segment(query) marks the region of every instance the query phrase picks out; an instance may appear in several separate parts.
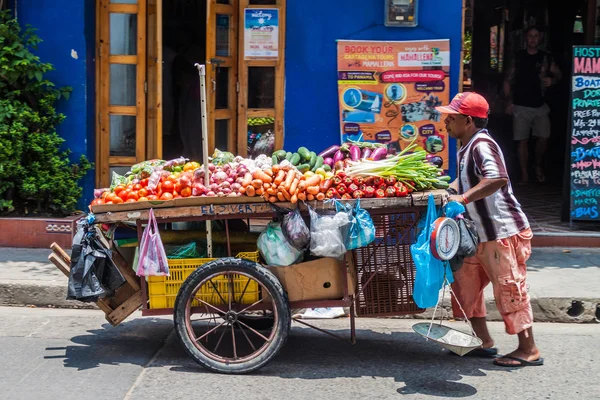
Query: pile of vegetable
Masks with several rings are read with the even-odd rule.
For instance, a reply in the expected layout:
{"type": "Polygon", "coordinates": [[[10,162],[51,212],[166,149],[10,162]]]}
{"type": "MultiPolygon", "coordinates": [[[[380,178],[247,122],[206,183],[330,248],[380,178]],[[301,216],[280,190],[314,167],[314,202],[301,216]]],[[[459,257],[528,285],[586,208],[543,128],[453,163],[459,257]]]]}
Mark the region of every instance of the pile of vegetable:
{"type": "Polygon", "coordinates": [[[330,180],[331,182],[324,185],[329,187],[326,193],[326,198],[345,199],[372,198],[401,197],[405,197],[413,191],[410,187],[399,181],[393,177],[384,178],[371,176],[364,178],[359,176],[351,177],[341,170],[330,180]]]}
{"type": "Polygon", "coordinates": [[[443,175],[444,171],[427,160],[427,154],[425,150],[419,150],[414,142],[398,154],[384,159],[376,160],[363,159],[363,160],[350,162],[346,172],[349,177],[376,178],[394,178],[410,189],[415,190],[444,189],[449,187],[450,176],[443,175]]]}
{"type": "Polygon", "coordinates": [[[288,161],[293,166],[300,172],[303,173],[310,171],[314,173],[320,168],[322,168],[327,172],[331,171],[334,164],[324,163],[324,158],[313,151],[311,151],[305,147],[300,147],[295,153],[287,152],[284,150],[278,150],[273,153],[272,160],[273,165],[276,165],[284,161],[288,161]]]}

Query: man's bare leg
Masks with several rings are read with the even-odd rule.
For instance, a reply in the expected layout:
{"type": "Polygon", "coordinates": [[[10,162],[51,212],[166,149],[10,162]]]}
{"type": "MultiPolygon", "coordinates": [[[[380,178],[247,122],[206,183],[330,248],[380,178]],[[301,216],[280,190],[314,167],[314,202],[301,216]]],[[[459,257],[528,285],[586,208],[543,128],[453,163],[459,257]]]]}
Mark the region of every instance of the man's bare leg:
{"type": "Polygon", "coordinates": [[[540,138],[542,137],[536,139],[535,152],[535,169],[536,177],[539,182],[545,182],[545,176],[543,168],[543,160],[546,152],[548,140],[547,138],[540,138]]]}
{"type": "Polygon", "coordinates": [[[482,317],[476,318],[475,317],[470,319],[471,324],[474,330],[477,335],[483,342],[482,347],[485,348],[490,348],[494,347],[494,342],[492,338],[489,333],[487,326],[486,317],[482,317]]]}
{"type": "MultiPolygon", "coordinates": [[[[537,361],[540,357],[540,352],[535,343],[533,335],[532,328],[531,327],[523,331],[518,334],[519,345],[517,349],[511,353],[506,355],[509,356],[522,359],[528,361],[537,361]]],[[[501,357],[495,361],[506,365],[513,365],[517,366],[520,364],[518,361],[501,357]]]]}
{"type": "Polygon", "coordinates": [[[520,181],[524,183],[528,182],[528,156],[529,150],[528,143],[528,139],[518,141],[518,152],[519,160],[521,171],[521,176],[520,181]]]}

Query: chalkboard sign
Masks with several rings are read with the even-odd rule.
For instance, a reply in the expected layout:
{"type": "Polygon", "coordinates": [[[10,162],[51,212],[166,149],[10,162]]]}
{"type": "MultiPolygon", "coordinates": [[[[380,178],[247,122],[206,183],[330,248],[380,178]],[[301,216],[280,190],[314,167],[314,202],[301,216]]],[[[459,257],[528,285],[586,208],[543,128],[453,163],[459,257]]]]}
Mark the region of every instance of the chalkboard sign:
{"type": "Polygon", "coordinates": [[[574,46],[571,102],[572,106],[571,123],[571,179],[570,204],[571,220],[600,220],[600,46],[574,46]]]}

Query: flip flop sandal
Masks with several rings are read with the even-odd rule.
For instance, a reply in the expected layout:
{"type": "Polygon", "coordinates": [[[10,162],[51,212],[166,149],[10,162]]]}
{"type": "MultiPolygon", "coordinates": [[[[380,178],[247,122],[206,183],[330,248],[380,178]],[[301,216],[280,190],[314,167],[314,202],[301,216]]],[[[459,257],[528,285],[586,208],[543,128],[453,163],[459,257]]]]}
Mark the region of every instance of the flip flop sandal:
{"type": "Polygon", "coordinates": [[[512,367],[516,368],[530,366],[542,366],[544,363],[543,357],[533,361],[528,361],[517,357],[509,356],[504,356],[494,360],[494,364],[503,367],[512,367]],[[503,363],[500,359],[506,359],[513,360],[519,362],[519,364],[511,364],[503,363]]]}
{"type": "MultiPolygon", "coordinates": [[[[498,351],[497,348],[477,348],[462,356],[465,357],[473,357],[490,358],[494,358],[498,355],[498,351]]],[[[451,352],[450,354],[456,355],[455,353],[451,352]]]]}

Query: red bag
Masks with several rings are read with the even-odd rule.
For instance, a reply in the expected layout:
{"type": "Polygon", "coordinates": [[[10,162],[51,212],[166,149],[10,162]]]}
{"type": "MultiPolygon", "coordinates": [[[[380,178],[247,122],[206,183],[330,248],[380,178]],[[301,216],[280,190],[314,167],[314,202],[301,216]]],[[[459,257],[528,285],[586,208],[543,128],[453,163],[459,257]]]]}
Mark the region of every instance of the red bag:
{"type": "Polygon", "coordinates": [[[142,239],[139,248],[139,259],[137,271],[137,276],[168,276],[169,272],[167,256],[161,239],[156,220],[152,209],[149,209],[148,223],[143,233],[142,239]]]}

